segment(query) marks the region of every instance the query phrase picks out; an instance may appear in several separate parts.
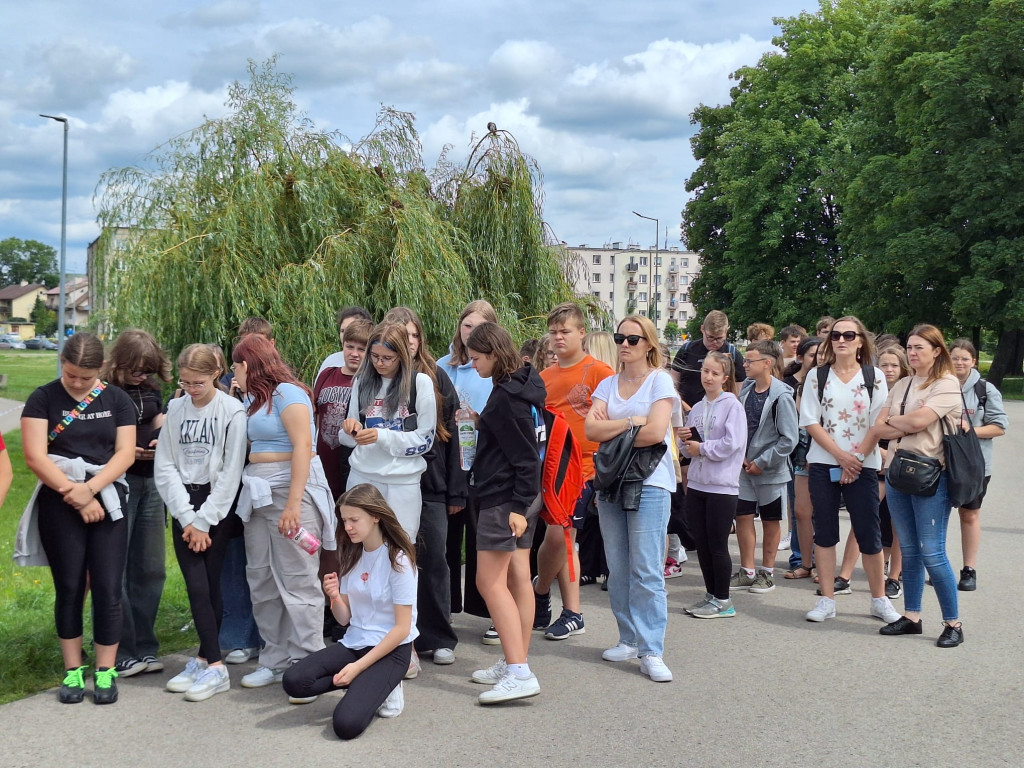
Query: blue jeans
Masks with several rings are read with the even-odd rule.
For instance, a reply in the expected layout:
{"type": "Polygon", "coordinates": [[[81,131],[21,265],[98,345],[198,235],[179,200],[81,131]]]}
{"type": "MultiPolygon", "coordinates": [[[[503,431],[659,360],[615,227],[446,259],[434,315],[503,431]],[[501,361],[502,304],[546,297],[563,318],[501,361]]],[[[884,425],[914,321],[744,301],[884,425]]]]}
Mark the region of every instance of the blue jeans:
{"type": "Polygon", "coordinates": [[[665,533],[670,513],[670,494],[668,490],[652,486],[644,486],[637,511],[626,512],[616,503],[598,500],[599,517],[609,572],[608,589],[611,607],[618,626],[620,643],[638,647],[639,656],[663,656],[668,614],[664,572],[665,533]]]}
{"type": "Polygon", "coordinates": [[[129,489],[125,516],[128,526],[128,546],[123,581],[123,625],[117,656],[119,660],[158,655],[159,645],[155,630],[155,623],[165,581],[165,509],[153,478],[128,473],[126,477],[129,489]]]}
{"type": "Polygon", "coordinates": [[[263,644],[254,618],[246,572],[245,542],[241,535],[229,540],[226,550],[221,573],[221,587],[223,607],[223,616],[219,636],[220,647],[229,651],[236,649],[260,648],[263,644]]]}
{"type": "Polygon", "coordinates": [[[943,621],[950,622],[958,618],[958,598],[956,578],[946,553],[946,537],[951,508],[947,492],[947,479],[944,471],[941,477],[936,495],[929,497],[910,495],[896,490],[886,482],[886,497],[893,525],[898,535],[903,561],[904,607],[907,612],[921,612],[926,569],[930,576],[940,605],[943,621]]]}

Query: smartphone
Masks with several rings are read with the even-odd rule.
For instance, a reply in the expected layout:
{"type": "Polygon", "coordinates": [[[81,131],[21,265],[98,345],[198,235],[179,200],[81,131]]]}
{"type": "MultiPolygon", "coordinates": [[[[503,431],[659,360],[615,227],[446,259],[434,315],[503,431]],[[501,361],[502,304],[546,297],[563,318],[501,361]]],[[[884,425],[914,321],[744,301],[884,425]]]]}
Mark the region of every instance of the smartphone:
{"type": "Polygon", "coordinates": [[[836,483],[840,482],[842,475],[842,467],[830,467],[830,478],[831,482],[836,483]]]}
{"type": "Polygon", "coordinates": [[[690,435],[690,440],[697,442],[702,442],[702,437],[696,427],[690,427],[691,432],[690,435]]]}

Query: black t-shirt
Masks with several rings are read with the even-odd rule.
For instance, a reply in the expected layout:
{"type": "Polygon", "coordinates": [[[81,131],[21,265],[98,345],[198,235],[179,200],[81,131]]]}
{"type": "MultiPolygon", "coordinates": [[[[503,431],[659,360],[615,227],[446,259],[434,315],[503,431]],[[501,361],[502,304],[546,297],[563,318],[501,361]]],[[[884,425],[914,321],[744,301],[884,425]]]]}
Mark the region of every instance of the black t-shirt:
{"type": "MultiPolygon", "coordinates": [[[[145,383],[141,386],[127,385],[121,388],[128,395],[136,415],[136,446],[145,449],[149,449],[149,444],[153,438],[153,420],[163,411],[163,404],[160,391],[145,383]]],[[[137,460],[126,472],[139,476],[153,477],[154,461],[150,460],[137,460]]]]}
{"type": "Polygon", "coordinates": [[[757,393],[755,388],[751,388],[744,401],[744,407],[747,419],[748,435],[748,444],[753,437],[759,426],[764,407],[770,392],[770,388],[761,393],[757,393]]]}
{"type": "MultiPolygon", "coordinates": [[[[105,465],[115,453],[117,427],[136,425],[137,414],[128,395],[121,389],[108,385],[49,445],[47,452],[68,458],[82,458],[92,464],[105,465]]],[[[59,378],[36,389],[29,397],[22,412],[22,418],[46,419],[48,434],[68,414],[73,411],[80,402],[67,393],[59,378]]]]}
{"type": "MultiPolygon", "coordinates": [[[[681,398],[688,406],[692,407],[702,399],[705,394],[700,375],[701,368],[708,352],[702,338],[686,342],[677,352],[672,363],[672,369],[678,373],[678,390],[681,398]]],[[[743,367],[743,357],[737,348],[731,344],[724,344],[718,351],[728,354],[732,353],[735,369],[735,377],[737,382],[742,382],[745,378],[745,373],[743,367]]]]}

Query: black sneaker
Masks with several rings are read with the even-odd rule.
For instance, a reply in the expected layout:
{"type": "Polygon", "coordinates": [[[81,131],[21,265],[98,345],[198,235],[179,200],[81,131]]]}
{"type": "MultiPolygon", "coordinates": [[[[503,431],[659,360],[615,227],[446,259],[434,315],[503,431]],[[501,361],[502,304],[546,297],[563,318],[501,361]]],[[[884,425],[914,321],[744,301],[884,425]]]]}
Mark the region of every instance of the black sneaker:
{"type": "Polygon", "coordinates": [[[141,660],[143,662],[147,665],[145,671],[148,673],[154,673],[164,671],[164,665],[161,660],[153,655],[144,655],[141,660]]]}
{"type": "Polygon", "coordinates": [[[148,663],[140,659],[130,657],[121,660],[117,662],[114,668],[119,676],[127,678],[138,674],[147,671],[148,667],[148,663]]]}
{"type": "Polygon", "coordinates": [[[79,703],[83,700],[85,691],[84,675],[85,665],[80,667],[66,670],[66,674],[59,691],[59,701],[62,703],[79,703]]]}
{"type": "MultiPolygon", "coordinates": [[[[851,594],[851,582],[841,577],[834,577],[834,596],[851,594]]],[[[816,595],[821,596],[822,593],[819,587],[816,591],[816,595]]]]}
{"type": "Polygon", "coordinates": [[[975,591],[977,587],[976,582],[976,573],[975,569],[968,567],[964,567],[961,571],[958,586],[958,591],[975,591]]]}
{"type": "Polygon", "coordinates": [[[887,578],[885,582],[885,595],[890,599],[896,599],[902,596],[903,592],[901,579],[887,578]]]}
{"type": "Polygon", "coordinates": [[[481,642],[486,645],[500,645],[500,639],[494,626],[492,625],[482,634],[481,642]]]}
{"type": "Polygon", "coordinates": [[[941,634],[935,644],[941,648],[952,648],[962,644],[964,640],[964,636],[961,624],[958,622],[954,625],[945,625],[941,634]]]}
{"type": "MultiPolygon", "coordinates": [[[[535,603],[535,616],[533,624],[533,630],[538,631],[544,631],[551,623],[552,614],[551,610],[550,591],[546,594],[540,594],[534,591],[535,603]]],[[[536,576],[533,581],[535,590],[536,580],[536,576]]]]}
{"type": "Polygon", "coordinates": [[[94,673],[94,697],[93,699],[95,704],[108,704],[116,702],[118,698],[118,692],[115,680],[118,676],[117,670],[111,668],[101,669],[97,668],[94,673]]]}

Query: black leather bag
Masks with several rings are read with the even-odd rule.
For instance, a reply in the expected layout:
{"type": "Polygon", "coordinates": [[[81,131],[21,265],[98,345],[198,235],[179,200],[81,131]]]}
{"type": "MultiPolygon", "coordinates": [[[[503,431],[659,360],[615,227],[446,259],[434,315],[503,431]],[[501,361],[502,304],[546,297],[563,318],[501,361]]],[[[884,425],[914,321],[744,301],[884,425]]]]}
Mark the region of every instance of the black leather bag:
{"type": "Polygon", "coordinates": [[[897,449],[886,473],[886,482],[895,489],[906,494],[929,497],[935,494],[937,490],[942,470],[941,462],[937,459],[920,455],[904,449],[897,449]]]}
{"type": "Polygon", "coordinates": [[[634,426],[608,441],[601,443],[593,458],[595,473],[593,484],[594,489],[598,491],[608,491],[619,484],[631,457],[636,436],[640,430],[640,426],[634,426]]]}
{"type": "Polygon", "coordinates": [[[968,430],[964,430],[961,424],[947,425],[948,419],[943,418],[942,422],[947,478],[947,493],[952,507],[959,507],[978,498],[984,488],[985,464],[978,437],[973,426],[968,430]]]}

